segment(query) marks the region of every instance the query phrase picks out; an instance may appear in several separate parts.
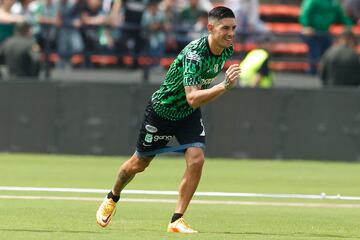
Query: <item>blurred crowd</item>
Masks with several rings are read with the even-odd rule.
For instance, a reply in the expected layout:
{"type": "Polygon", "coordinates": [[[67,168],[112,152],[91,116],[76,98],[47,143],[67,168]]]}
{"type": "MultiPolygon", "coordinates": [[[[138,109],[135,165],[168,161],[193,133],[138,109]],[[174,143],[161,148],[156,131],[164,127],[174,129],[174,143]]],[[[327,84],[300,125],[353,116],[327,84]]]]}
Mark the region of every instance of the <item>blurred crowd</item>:
{"type": "Polygon", "coordinates": [[[352,26],[360,23],[360,0],[303,0],[301,6],[299,21],[302,26],[301,36],[303,40],[307,45],[308,49],[308,60],[309,66],[308,73],[312,75],[319,74],[322,81],[323,86],[333,86],[337,85],[348,86],[360,86],[360,58],[356,51],[357,43],[357,38],[352,31],[352,26]],[[330,31],[330,27],[334,24],[343,24],[345,29],[336,40],[330,31]]]}
{"type": "Polygon", "coordinates": [[[32,38],[40,47],[42,52],[57,52],[60,57],[58,67],[65,67],[72,55],[77,53],[110,52],[123,53],[130,52],[136,56],[142,51],[146,51],[150,54],[160,56],[166,51],[176,51],[192,39],[199,37],[206,33],[207,11],[212,8],[212,3],[208,1],[190,0],[177,1],[167,0],[158,1],[154,0],[17,0],[0,0],[0,44],[12,35],[16,24],[26,22],[31,25],[32,38]]]}
{"type": "MultiPolygon", "coordinates": [[[[15,52],[19,55],[28,53],[27,59],[40,60],[40,54],[56,53],[59,58],[56,64],[57,68],[66,68],[71,66],[71,58],[76,54],[80,54],[85,57],[83,66],[91,66],[90,54],[111,54],[117,56],[131,55],[134,59],[132,67],[135,69],[139,67],[137,57],[144,55],[156,58],[166,55],[175,55],[190,41],[207,34],[207,12],[216,5],[221,4],[231,8],[236,15],[237,23],[236,41],[247,42],[260,42],[271,33],[259,16],[259,0],[225,0],[221,1],[207,0],[0,0],[0,64],[1,58],[12,58],[10,62],[18,63],[15,52]],[[37,45],[25,44],[24,39],[37,45]],[[23,52],[13,50],[22,48],[23,52]]],[[[360,0],[302,0],[301,5],[301,10],[299,22],[303,27],[301,34],[302,40],[308,45],[310,66],[309,73],[315,74],[318,70],[320,59],[326,50],[333,44],[329,26],[334,23],[342,23],[348,26],[355,24],[360,24],[360,0]]],[[[265,58],[264,64],[269,64],[269,58],[265,58]]],[[[268,67],[262,68],[265,73],[269,72],[268,67]]]]}
{"type": "MultiPolygon", "coordinates": [[[[207,34],[207,12],[220,1],[201,0],[0,0],[0,44],[13,34],[16,23],[26,22],[30,24],[32,37],[39,46],[42,52],[56,52],[59,56],[58,68],[65,67],[72,55],[79,53],[90,54],[94,52],[125,54],[130,52],[135,57],[144,52],[151,56],[162,56],[165,52],[169,54],[176,53],[190,41],[207,34]]],[[[261,31],[265,28],[260,24],[258,10],[258,1],[250,0],[226,0],[222,3],[233,8],[239,20],[239,30],[261,31]]]]}

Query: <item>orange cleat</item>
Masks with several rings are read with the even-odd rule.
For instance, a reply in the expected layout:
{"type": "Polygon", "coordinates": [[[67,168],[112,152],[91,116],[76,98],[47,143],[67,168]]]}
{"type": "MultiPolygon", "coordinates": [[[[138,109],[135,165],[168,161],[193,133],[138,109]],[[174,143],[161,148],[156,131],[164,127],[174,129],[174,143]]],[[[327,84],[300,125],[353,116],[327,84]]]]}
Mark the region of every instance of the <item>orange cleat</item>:
{"type": "Polygon", "coordinates": [[[105,227],[110,223],[111,219],[115,213],[116,211],[116,202],[114,202],[110,197],[110,199],[106,197],[105,198],[98,209],[96,213],[96,216],[97,222],[101,227],[105,227]]]}
{"type": "Polygon", "coordinates": [[[172,223],[169,223],[168,227],[167,232],[171,232],[186,233],[197,233],[199,232],[193,229],[185,222],[184,218],[179,218],[179,219],[172,223]]]}

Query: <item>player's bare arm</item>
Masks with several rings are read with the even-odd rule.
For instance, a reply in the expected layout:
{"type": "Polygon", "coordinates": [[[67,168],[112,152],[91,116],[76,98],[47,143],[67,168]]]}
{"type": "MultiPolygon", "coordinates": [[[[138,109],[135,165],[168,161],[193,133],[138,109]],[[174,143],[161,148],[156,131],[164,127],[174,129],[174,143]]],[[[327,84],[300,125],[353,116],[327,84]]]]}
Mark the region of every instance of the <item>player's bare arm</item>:
{"type": "Polygon", "coordinates": [[[241,71],[238,64],[233,64],[228,68],[226,72],[224,81],[208,89],[201,89],[201,85],[189,86],[185,86],[186,97],[189,105],[194,108],[197,108],[215,99],[220,96],[235,85],[239,75],[241,71]]]}

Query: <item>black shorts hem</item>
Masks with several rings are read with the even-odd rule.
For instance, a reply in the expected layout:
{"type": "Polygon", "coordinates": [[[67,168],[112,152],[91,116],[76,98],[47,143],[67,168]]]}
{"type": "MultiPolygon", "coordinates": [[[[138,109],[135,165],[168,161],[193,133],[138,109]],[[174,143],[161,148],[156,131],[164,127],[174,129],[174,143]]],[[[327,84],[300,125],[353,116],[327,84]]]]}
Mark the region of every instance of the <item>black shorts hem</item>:
{"type": "Polygon", "coordinates": [[[185,152],[188,148],[192,147],[201,148],[205,153],[206,145],[202,142],[195,142],[193,143],[185,144],[177,146],[166,146],[162,148],[154,150],[148,151],[140,151],[136,150],[136,152],[135,152],[138,157],[153,157],[157,155],[158,154],[170,152],[185,152]]]}

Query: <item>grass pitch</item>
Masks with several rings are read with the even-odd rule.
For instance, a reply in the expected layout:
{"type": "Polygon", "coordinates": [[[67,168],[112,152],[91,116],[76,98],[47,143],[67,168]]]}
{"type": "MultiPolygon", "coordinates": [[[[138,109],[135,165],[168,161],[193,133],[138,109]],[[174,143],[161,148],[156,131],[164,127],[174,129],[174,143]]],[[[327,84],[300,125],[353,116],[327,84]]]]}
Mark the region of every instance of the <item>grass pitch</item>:
{"type": "MultiPolygon", "coordinates": [[[[226,202],[256,202],[260,205],[191,204],[186,215],[186,220],[201,233],[192,235],[170,234],[165,231],[174,208],[175,203],[148,202],[123,202],[118,205],[118,210],[108,228],[102,229],[95,223],[95,212],[105,194],[85,193],[0,191],[0,239],[97,239],[142,239],[253,239],[360,239],[359,217],[360,213],[360,201],[347,201],[318,199],[278,199],[231,197],[196,197],[195,200],[220,200],[226,202]],[[79,200],[49,199],[47,197],[79,197],[79,200]],[[44,196],[42,200],[37,199],[29,200],[25,196],[44,196]],[[285,206],[288,203],[299,203],[302,207],[285,206]],[[85,197],[91,197],[91,202],[80,199],[85,197]],[[265,205],[270,202],[280,204],[277,206],[265,205]],[[24,199],[14,199],[10,196],[20,196],[24,199]],[[307,204],[321,204],[314,208],[307,204]]],[[[226,192],[317,194],[324,192],[330,195],[360,196],[360,163],[345,163],[306,161],[257,161],[208,159],[205,165],[203,176],[198,191],[226,192]]],[[[21,154],[0,154],[0,186],[12,186],[109,189],[113,182],[118,166],[127,159],[118,157],[101,157],[21,154]]],[[[127,189],[152,190],[176,190],[184,169],[184,159],[176,157],[160,157],[155,159],[151,165],[144,173],[140,174],[128,185],[127,189]]],[[[124,194],[122,199],[167,199],[174,200],[177,196],[157,196],[124,194]]]]}

